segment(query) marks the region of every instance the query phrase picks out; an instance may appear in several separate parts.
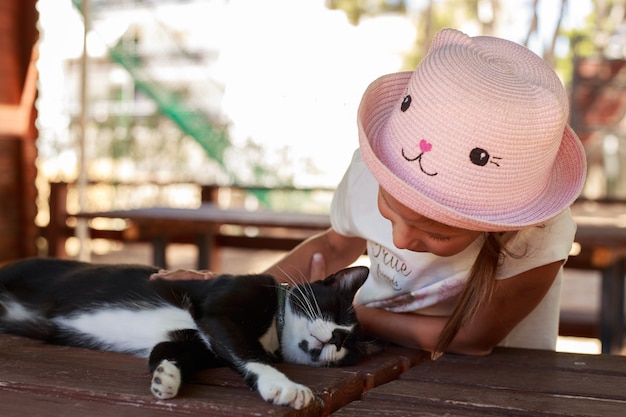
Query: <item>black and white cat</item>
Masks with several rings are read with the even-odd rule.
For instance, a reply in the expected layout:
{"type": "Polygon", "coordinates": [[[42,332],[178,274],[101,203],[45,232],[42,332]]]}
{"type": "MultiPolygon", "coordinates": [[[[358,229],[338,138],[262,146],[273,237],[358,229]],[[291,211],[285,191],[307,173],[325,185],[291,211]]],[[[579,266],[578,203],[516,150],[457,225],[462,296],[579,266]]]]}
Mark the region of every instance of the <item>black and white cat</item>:
{"type": "Polygon", "coordinates": [[[266,401],[299,409],[308,405],[315,396],[308,387],[294,382],[271,365],[279,360],[314,366],[337,366],[353,364],[361,357],[376,350],[361,334],[352,303],[353,297],[368,275],[366,267],[348,268],[317,282],[296,285],[290,288],[278,284],[271,275],[222,275],[206,280],[149,280],[156,268],[138,265],[102,265],[47,258],[33,258],[18,261],[0,268],[0,331],[43,340],[52,343],[129,353],[150,358],[151,392],[161,400],[176,396],[182,382],[199,369],[227,365],[239,372],[251,388],[257,390],[266,401]]]}

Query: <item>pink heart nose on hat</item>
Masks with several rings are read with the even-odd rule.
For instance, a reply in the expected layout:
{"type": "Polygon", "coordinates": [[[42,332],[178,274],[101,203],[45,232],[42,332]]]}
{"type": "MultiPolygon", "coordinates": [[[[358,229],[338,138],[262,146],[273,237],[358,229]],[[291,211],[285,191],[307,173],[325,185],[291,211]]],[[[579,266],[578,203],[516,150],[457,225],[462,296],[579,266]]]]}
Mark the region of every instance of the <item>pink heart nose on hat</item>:
{"type": "Polygon", "coordinates": [[[407,207],[439,222],[466,229],[484,231],[507,231],[542,224],[568,207],[579,194],[583,186],[586,169],[585,154],[581,143],[567,123],[569,112],[568,97],[558,76],[542,59],[521,45],[494,37],[470,37],[456,30],[446,29],[437,34],[427,55],[414,72],[405,72],[383,76],[373,82],[364,93],[358,113],[360,151],[367,166],[381,186],[407,207]],[[406,158],[405,150],[414,149],[418,137],[421,154],[418,158],[406,158]]]}
{"type": "Polygon", "coordinates": [[[423,139],[421,139],[419,144],[420,146],[420,150],[425,153],[430,152],[432,148],[432,144],[423,139]]]}

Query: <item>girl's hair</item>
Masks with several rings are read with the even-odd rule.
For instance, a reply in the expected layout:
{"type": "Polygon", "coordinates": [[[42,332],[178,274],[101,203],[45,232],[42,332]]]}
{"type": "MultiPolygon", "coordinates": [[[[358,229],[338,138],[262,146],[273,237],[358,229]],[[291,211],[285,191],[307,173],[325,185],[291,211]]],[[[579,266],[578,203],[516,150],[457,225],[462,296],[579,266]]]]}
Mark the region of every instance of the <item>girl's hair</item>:
{"type": "Polygon", "coordinates": [[[511,255],[504,247],[504,243],[500,234],[496,233],[486,233],[485,240],[479,253],[469,273],[467,283],[462,293],[459,302],[450,317],[440,336],[432,356],[435,359],[442,355],[446,350],[462,326],[473,317],[482,305],[489,301],[495,287],[496,279],[496,271],[503,253],[511,255]]]}

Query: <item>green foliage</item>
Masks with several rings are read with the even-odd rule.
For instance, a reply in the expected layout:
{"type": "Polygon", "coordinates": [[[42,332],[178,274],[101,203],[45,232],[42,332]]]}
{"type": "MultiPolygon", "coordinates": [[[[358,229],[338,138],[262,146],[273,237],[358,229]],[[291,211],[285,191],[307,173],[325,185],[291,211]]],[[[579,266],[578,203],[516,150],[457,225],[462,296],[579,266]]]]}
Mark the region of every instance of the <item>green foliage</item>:
{"type": "Polygon", "coordinates": [[[336,10],[343,10],[351,24],[358,25],[362,17],[367,16],[373,16],[389,12],[406,13],[406,5],[404,0],[393,1],[379,0],[327,0],[326,4],[329,9],[336,10]]]}

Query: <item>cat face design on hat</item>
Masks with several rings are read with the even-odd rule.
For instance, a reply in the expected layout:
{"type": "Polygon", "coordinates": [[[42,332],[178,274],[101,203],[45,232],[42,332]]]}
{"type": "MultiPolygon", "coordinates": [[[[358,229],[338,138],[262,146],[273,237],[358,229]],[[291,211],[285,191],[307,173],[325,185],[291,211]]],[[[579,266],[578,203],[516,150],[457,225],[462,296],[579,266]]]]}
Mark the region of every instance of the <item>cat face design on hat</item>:
{"type": "MultiPolygon", "coordinates": [[[[426,174],[428,176],[436,176],[438,172],[432,172],[425,169],[422,163],[422,157],[432,150],[432,143],[423,138],[419,142],[419,153],[415,156],[408,156],[409,151],[405,151],[404,147],[401,148],[402,157],[409,162],[417,162],[422,173],[426,174]]],[[[470,151],[469,160],[474,164],[478,166],[484,166],[489,163],[499,167],[500,165],[498,161],[503,158],[496,156],[492,157],[487,150],[479,147],[475,147],[470,151]]],[[[406,95],[403,100],[400,108],[401,112],[405,112],[410,108],[412,101],[411,95],[406,95]]]]}
{"type": "Polygon", "coordinates": [[[513,42],[493,37],[471,37],[452,29],[446,29],[437,34],[427,54],[415,70],[385,75],[372,82],[363,96],[358,113],[359,143],[364,162],[382,188],[403,204],[426,217],[452,226],[481,231],[518,230],[524,226],[541,224],[566,208],[580,192],[585,176],[585,157],[582,145],[567,123],[569,106],[567,93],[554,70],[538,56],[526,48],[513,42]]]}

